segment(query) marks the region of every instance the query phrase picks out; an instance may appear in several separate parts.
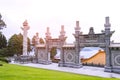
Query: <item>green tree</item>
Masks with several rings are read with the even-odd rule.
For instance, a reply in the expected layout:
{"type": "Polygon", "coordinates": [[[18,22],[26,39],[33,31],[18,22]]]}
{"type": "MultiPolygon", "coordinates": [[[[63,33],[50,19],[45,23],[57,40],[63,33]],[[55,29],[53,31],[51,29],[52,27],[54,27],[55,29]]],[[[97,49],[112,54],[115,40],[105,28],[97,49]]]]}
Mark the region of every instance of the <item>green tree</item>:
{"type": "Polygon", "coordinates": [[[0,32],[0,56],[6,56],[8,52],[7,49],[7,41],[5,36],[0,32]]]}
{"type": "MultiPolygon", "coordinates": [[[[0,56],[5,56],[7,52],[7,47],[6,49],[7,45],[7,41],[5,36],[0,32],[0,56]]],[[[0,13],[0,30],[6,27],[6,25],[4,21],[2,19],[2,15],[0,13]]]]}
{"type": "MultiPolygon", "coordinates": [[[[23,45],[23,36],[20,32],[20,34],[16,35],[18,34],[15,34],[9,39],[8,44],[8,49],[10,53],[10,54],[14,55],[14,54],[18,55],[22,55],[23,45]]],[[[28,52],[32,51],[31,50],[30,45],[30,39],[28,37],[28,52]]]]}
{"type": "Polygon", "coordinates": [[[50,54],[50,58],[53,60],[55,55],[57,54],[56,49],[56,47],[52,47],[54,48],[51,48],[50,54]]]}
{"type": "Polygon", "coordinates": [[[28,49],[27,47],[29,53],[31,51],[31,47],[30,38],[27,38],[28,43],[27,41],[28,49]]]}
{"type": "Polygon", "coordinates": [[[32,45],[35,46],[35,36],[33,36],[32,41],[32,45]]]}
{"type": "Polygon", "coordinates": [[[2,15],[0,13],[0,30],[6,27],[6,25],[4,21],[2,19],[2,15]]]}
{"type": "Polygon", "coordinates": [[[12,54],[9,54],[8,48],[4,48],[0,49],[0,57],[12,56],[10,55],[12,54]]]}
{"type": "Polygon", "coordinates": [[[8,44],[8,49],[9,51],[12,55],[17,54],[20,52],[21,48],[18,46],[22,45],[18,43],[20,43],[19,37],[18,39],[17,34],[15,34],[9,39],[8,44]],[[18,51],[18,49],[19,49],[19,50],[18,51]]]}
{"type": "MultiPolygon", "coordinates": [[[[36,42],[35,40],[36,36],[33,36],[32,41],[32,45],[35,46],[36,42]]],[[[40,37],[39,42],[40,44],[44,44],[45,43],[43,39],[41,38],[40,37]]]]}
{"type": "Polygon", "coordinates": [[[41,37],[39,40],[40,44],[44,44],[45,43],[43,39],[41,37]]]}
{"type": "Polygon", "coordinates": [[[7,47],[7,41],[5,36],[0,32],[0,49],[7,47]]]}

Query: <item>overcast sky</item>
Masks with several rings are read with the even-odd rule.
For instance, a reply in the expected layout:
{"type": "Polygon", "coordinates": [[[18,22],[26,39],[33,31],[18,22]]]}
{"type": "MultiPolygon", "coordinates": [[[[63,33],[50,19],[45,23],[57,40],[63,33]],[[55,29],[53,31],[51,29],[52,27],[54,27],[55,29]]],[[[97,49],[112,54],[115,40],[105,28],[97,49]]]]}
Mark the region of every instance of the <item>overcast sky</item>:
{"type": "Polygon", "coordinates": [[[111,40],[115,40],[115,42],[120,42],[120,0],[0,0],[0,12],[2,15],[2,19],[6,22],[7,26],[8,27],[1,31],[6,35],[7,38],[9,38],[14,34],[22,33],[22,31],[20,27],[22,27],[22,23],[27,19],[30,27],[30,30],[28,30],[28,37],[32,38],[35,33],[38,32],[40,37],[45,38],[46,27],[50,27],[51,36],[54,38],[58,37],[60,33],[61,25],[64,25],[65,27],[66,35],[68,38],[67,37],[67,42],[73,42],[74,40],[73,34],[74,32],[75,23],[78,19],[80,22],[81,31],[86,34],[87,33],[88,33],[90,27],[94,27],[95,32],[98,33],[99,33],[104,29],[105,17],[108,16],[110,17],[111,26],[111,30],[115,30],[115,32],[112,37],[111,40]]]}

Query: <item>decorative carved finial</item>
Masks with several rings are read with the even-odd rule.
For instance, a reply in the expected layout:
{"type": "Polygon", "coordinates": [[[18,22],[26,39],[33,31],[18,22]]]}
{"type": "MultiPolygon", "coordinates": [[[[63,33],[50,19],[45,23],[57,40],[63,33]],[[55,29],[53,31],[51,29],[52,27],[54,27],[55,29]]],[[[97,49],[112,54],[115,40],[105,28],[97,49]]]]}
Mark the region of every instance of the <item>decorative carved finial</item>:
{"type": "Polygon", "coordinates": [[[61,25],[61,30],[60,35],[61,35],[65,36],[64,25],[61,25]]]}
{"type": "Polygon", "coordinates": [[[51,37],[50,35],[51,35],[49,28],[48,26],[47,29],[46,36],[51,37]]]}
{"type": "Polygon", "coordinates": [[[29,26],[27,21],[26,19],[23,23],[23,28],[21,27],[22,30],[29,30],[30,27],[29,26]]]}
{"type": "Polygon", "coordinates": [[[47,27],[47,33],[49,33],[49,27],[47,27]]]}
{"type": "Polygon", "coordinates": [[[39,36],[39,33],[37,31],[36,36],[39,36]]]}
{"type": "Polygon", "coordinates": [[[109,17],[107,15],[106,20],[106,24],[109,24],[109,17]]]}
{"type": "Polygon", "coordinates": [[[75,31],[79,31],[80,30],[79,21],[76,21],[76,24],[75,31]]]}
{"type": "Polygon", "coordinates": [[[76,27],[79,27],[79,21],[76,21],[76,27]]]}
{"type": "Polygon", "coordinates": [[[105,24],[103,25],[107,28],[112,26],[111,25],[109,21],[109,16],[108,16],[106,17],[105,18],[105,24]]]}
{"type": "Polygon", "coordinates": [[[61,31],[64,31],[64,25],[61,25],[61,31]]]}
{"type": "Polygon", "coordinates": [[[94,34],[94,28],[92,27],[90,27],[89,32],[89,34],[94,34]]]}
{"type": "Polygon", "coordinates": [[[23,23],[23,26],[28,26],[28,23],[26,19],[23,23]]]}

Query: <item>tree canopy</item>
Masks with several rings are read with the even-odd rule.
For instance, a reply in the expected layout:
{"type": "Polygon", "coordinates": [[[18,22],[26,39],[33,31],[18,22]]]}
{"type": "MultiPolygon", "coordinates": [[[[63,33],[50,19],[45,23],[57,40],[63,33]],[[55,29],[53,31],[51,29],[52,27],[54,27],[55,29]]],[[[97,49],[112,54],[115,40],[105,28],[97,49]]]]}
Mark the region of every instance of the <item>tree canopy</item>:
{"type": "MultiPolygon", "coordinates": [[[[36,36],[33,36],[32,41],[32,45],[35,46],[36,42],[35,40],[36,36]]],[[[43,39],[41,38],[39,38],[39,42],[40,44],[44,44],[45,43],[43,39]]]]}
{"type": "MultiPolygon", "coordinates": [[[[8,42],[8,46],[9,52],[13,54],[14,56],[14,54],[18,55],[22,55],[23,45],[23,36],[20,32],[20,34],[16,35],[18,34],[15,34],[10,38],[8,42]]],[[[32,51],[31,50],[30,43],[30,39],[28,37],[28,52],[32,51]]]]}
{"type": "Polygon", "coordinates": [[[40,44],[44,44],[45,43],[43,39],[41,37],[39,40],[40,44]]]}
{"type": "Polygon", "coordinates": [[[35,36],[33,36],[32,41],[32,45],[35,46],[35,36]]]}
{"type": "Polygon", "coordinates": [[[5,36],[0,32],[0,49],[5,48],[7,45],[7,40],[5,36]]]}
{"type": "Polygon", "coordinates": [[[6,27],[6,25],[4,21],[2,19],[2,15],[0,13],[0,30],[6,27]]]}
{"type": "Polygon", "coordinates": [[[5,36],[0,32],[0,56],[6,56],[8,52],[7,51],[7,40],[5,36]]]}

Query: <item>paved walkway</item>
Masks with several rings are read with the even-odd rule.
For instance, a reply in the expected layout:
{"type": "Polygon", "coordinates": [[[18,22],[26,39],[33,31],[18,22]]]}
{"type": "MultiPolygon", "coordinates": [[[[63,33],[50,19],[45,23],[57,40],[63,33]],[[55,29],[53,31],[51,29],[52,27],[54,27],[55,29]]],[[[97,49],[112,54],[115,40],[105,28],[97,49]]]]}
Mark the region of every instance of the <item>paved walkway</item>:
{"type": "Polygon", "coordinates": [[[29,66],[38,68],[42,68],[46,69],[55,70],[59,71],[68,72],[79,74],[89,75],[94,76],[104,77],[113,78],[111,77],[116,78],[120,78],[120,74],[112,73],[104,72],[104,68],[95,67],[83,66],[83,67],[78,69],[74,68],[64,67],[58,67],[58,64],[57,63],[53,63],[49,65],[38,64],[34,63],[36,64],[32,63],[24,64],[13,63],[11,64],[16,64],[24,66],[29,66]]]}

